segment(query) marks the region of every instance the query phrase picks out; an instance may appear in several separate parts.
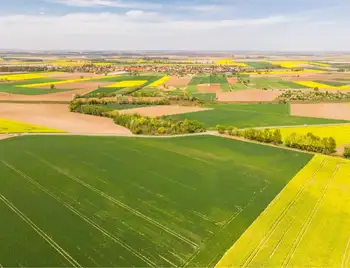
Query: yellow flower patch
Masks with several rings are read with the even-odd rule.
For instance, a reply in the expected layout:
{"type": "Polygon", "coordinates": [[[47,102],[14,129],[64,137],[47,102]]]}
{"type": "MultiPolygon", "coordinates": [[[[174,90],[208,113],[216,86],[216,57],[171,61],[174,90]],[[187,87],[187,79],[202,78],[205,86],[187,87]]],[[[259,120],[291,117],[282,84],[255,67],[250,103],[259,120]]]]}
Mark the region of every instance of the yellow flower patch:
{"type": "Polygon", "coordinates": [[[160,79],[154,82],[147,86],[150,87],[157,87],[163,84],[172,77],[170,76],[165,76],[160,79]]]}
{"type": "Polygon", "coordinates": [[[17,81],[21,81],[25,80],[36,79],[45,78],[44,74],[36,74],[32,73],[34,74],[20,74],[4,75],[0,75],[0,80],[17,81]]]}
{"type": "Polygon", "coordinates": [[[283,140],[293,133],[296,133],[300,135],[305,135],[310,132],[311,133],[322,138],[327,137],[332,137],[336,140],[337,146],[339,146],[344,145],[350,143],[350,124],[345,124],[344,125],[340,125],[318,126],[314,126],[296,127],[292,127],[280,128],[283,140]]]}
{"type": "Polygon", "coordinates": [[[338,86],[333,86],[324,84],[311,81],[295,81],[293,82],[301,85],[306,86],[310,88],[316,88],[316,87],[320,89],[339,90],[350,90],[350,85],[338,86]]]}
{"type": "Polygon", "coordinates": [[[20,87],[31,88],[45,86],[51,85],[55,85],[71,83],[88,81],[95,80],[103,79],[108,77],[109,78],[113,77],[117,77],[120,75],[116,75],[114,76],[100,76],[96,77],[88,78],[75,79],[67,80],[52,82],[48,82],[32,84],[18,85],[15,87],[20,87]]]}
{"type": "Polygon", "coordinates": [[[11,120],[0,118],[0,132],[1,134],[8,133],[62,133],[66,132],[66,131],[55,129],[45,127],[26,123],[11,120]]]}
{"type": "Polygon", "coordinates": [[[287,70],[271,71],[267,71],[249,72],[245,72],[242,74],[272,74],[276,75],[293,74],[300,74],[317,73],[323,73],[326,71],[318,70],[310,70],[306,69],[308,70],[298,71],[287,70]]]}
{"type": "Polygon", "coordinates": [[[241,67],[245,67],[248,65],[242,62],[235,62],[231,59],[221,59],[223,60],[219,60],[215,62],[215,64],[220,65],[229,65],[241,67]]]}
{"type": "Polygon", "coordinates": [[[147,80],[131,80],[129,81],[121,81],[114,84],[109,85],[104,88],[123,88],[139,86],[144,84],[148,82],[147,80]]]}

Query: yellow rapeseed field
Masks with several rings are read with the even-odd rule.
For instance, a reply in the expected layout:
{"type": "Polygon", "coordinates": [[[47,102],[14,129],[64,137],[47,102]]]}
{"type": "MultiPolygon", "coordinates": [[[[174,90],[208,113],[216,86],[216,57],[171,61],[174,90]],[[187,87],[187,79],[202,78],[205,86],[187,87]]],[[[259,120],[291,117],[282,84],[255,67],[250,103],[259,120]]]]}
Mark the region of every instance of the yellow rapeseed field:
{"type": "Polygon", "coordinates": [[[165,76],[160,79],[154,82],[147,86],[150,87],[157,87],[163,84],[172,77],[170,76],[165,76]]]}
{"type": "Polygon", "coordinates": [[[305,86],[309,87],[310,88],[316,88],[316,87],[320,89],[339,90],[350,90],[350,85],[338,86],[333,86],[320,83],[311,81],[295,81],[295,83],[305,86]]]}
{"type": "Polygon", "coordinates": [[[44,72],[43,74],[29,73],[31,74],[20,74],[4,75],[0,75],[0,80],[17,81],[21,81],[25,80],[36,79],[45,78],[44,72]]]}
{"type": "Polygon", "coordinates": [[[221,59],[223,60],[219,60],[215,61],[215,64],[220,65],[231,65],[241,67],[245,67],[248,65],[242,62],[235,62],[231,59],[221,59]]]}
{"type": "Polygon", "coordinates": [[[338,158],[321,155],[316,155],[287,185],[276,197],[263,212],[228,251],[215,267],[349,267],[350,263],[350,183],[350,161],[338,158]]]}
{"type": "Polygon", "coordinates": [[[71,83],[89,81],[94,80],[98,80],[106,78],[118,77],[120,75],[116,75],[114,76],[100,76],[88,78],[84,78],[76,79],[66,80],[51,82],[38,83],[34,84],[17,85],[16,87],[22,87],[31,88],[45,86],[51,85],[55,85],[71,83]]]}
{"type": "Polygon", "coordinates": [[[305,135],[310,132],[317,136],[324,137],[333,137],[336,141],[338,146],[350,143],[350,124],[345,124],[343,125],[338,125],[320,126],[316,126],[294,127],[290,127],[280,128],[282,136],[283,140],[284,139],[288,136],[293,133],[296,133],[300,135],[305,135]]]}
{"type": "Polygon", "coordinates": [[[130,80],[128,81],[122,81],[106,86],[106,88],[123,88],[139,86],[144,84],[147,83],[147,80],[130,80]]]}
{"type": "Polygon", "coordinates": [[[293,74],[300,74],[317,73],[323,73],[326,71],[318,70],[304,69],[306,70],[299,71],[287,70],[269,71],[265,71],[249,72],[245,72],[242,74],[272,74],[276,75],[293,74]]]}
{"type": "Polygon", "coordinates": [[[330,65],[323,63],[314,62],[304,61],[270,61],[270,63],[274,65],[278,65],[285,68],[299,68],[303,66],[304,65],[313,65],[323,67],[327,67],[330,65]]]}
{"type": "Polygon", "coordinates": [[[0,118],[0,132],[1,134],[8,133],[64,133],[65,131],[49,128],[30,124],[11,120],[0,118]]]}

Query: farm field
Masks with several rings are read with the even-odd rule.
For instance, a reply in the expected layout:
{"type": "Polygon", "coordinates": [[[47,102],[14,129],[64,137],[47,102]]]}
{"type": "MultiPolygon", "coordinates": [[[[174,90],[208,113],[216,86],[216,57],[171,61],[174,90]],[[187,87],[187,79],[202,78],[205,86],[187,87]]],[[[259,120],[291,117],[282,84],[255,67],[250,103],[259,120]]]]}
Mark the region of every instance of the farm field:
{"type": "Polygon", "coordinates": [[[336,141],[338,146],[339,145],[344,145],[350,143],[350,121],[349,124],[344,125],[316,126],[312,126],[298,127],[296,128],[292,127],[280,128],[282,136],[283,139],[293,133],[296,133],[300,135],[305,135],[310,132],[311,133],[322,138],[324,137],[328,137],[332,136],[336,141]]]}
{"type": "Polygon", "coordinates": [[[311,88],[327,89],[332,90],[350,90],[350,85],[344,84],[346,85],[335,86],[337,85],[331,85],[328,83],[320,83],[312,81],[296,81],[295,83],[311,88]]]}
{"type": "Polygon", "coordinates": [[[0,232],[0,262],[2,266],[82,266],[86,267],[99,266],[149,266],[162,267],[181,266],[196,267],[213,266],[249,226],[296,173],[311,159],[311,155],[211,136],[164,139],[89,137],[29,136],[15,138],[1,141],[0,162],[1,183],[0,194],[0,212],[2,216],[0,232]],[[39,251],[42,257],[37,259],[39,251]]]}
{"type": "Polygon", "coordinates": [[[246,85],[242,83],[238,83],[231,85],[232,89],[237,90],[258,89],[264,89],[262,88],[269,89],[300,89],[305,88],[307,87],[293,82],[287,81],[282,80],[281,78],[268,77],[254,78],[252,77],[248,78],[246,77],[242,79],[250,82],[246,85]]]}
{"type": "Polygon", "coordinates": [[[23,81],[15,81],[7,83],[1,83],[0,81],[0,92],[7,93],[15,94],[30,95],[37,95],[53,93],[65,91],[75,90],[73,89],[63,89],[65,90],[55,88],[51,89],[33,88],[21,87],[17,87],[23,85],[30,83],[29,82],[29,81],[33,83],[49,83],[56,82],[59,80],[52,78],[42,78],[38,79],[35,79],[23,81]]]}
{"type": "Polygon", "coordinates": [[[66,132],[61,130],[35,125],[26,123],[0,118],[0,134],[9,133],[59,133],[66,132]]]}
{"type": "Polygon", "coordinates": [[[215,85],[220,85],[219,91],[230,91],[231,89],[226,76],[222,75],[198,75],[193,77],[191,81],[189,83],[187,89],[190,92],[197,92],[198,90],[198,86],[201,85],[210,85],[208,86],[215,85]]]}
{"type": "Polygon", "coordinates": [[[349,226],[350,200],[349,196],[350,186],[349,180],[350,172],[350,161],[326,156],[316,155],[289,183],[225,255],[217,265],[217,267],[328,267],[348,267],[350,258],[349,242],[350,232],[349,226]]]}
{"type": "Polygon", "coordinates": [[[346,123],[350,121],[329,119],[304,117],[292,116],[290,114],[290,108],[289,104],[215,104],[206,106],[204,107],[213,108],[212,110],[176,115],[176,118],[196,120],[201,121],[209,127],[212,128],[219,124],[224,125],[231,125],[235,127],[242,128],[257,127],[278,126],[301,125],[308,124],[308,125],[340,123],[346,123]]]}
{"type": "Polygon", "coordinates": [[[115,82],[114,84],[103,87],[98,88],[95,90],[85,95],[86,96],[93,96],[99,93],[108,93],[117,92],[121,94],[127,92],[133,87],[141,86],[145,88],[146,87],[161,78],[160,76],[137,76],[129,75],[131,76],[123,75],[122,76],[114,77],[107,77],[100,81],[109,82],[115,82]]]}

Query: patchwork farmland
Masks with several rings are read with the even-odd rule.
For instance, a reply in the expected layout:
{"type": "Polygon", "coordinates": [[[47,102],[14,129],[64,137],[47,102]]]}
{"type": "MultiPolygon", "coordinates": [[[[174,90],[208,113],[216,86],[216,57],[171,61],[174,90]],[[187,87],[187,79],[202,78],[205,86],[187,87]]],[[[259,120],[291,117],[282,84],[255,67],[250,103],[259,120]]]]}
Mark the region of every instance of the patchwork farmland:
{"type": "Polygon", "coordinates": [[[222,255],[288,182],[310,159],[310,155],[292,152],[210,136],[167,139],[72,137],[44,137],[34,136],[9,139],[1,141],[0,164],[1,179],[0,204],[1,215],[7,219],[1,223],[1,265],[6,266],[146,266],[213,266],[222,255]],[[42,258],[36,258],[38,252],[45,252],[42,258]],[[265,169],[272,164],[277,168],[265,169]],[[19,150],[22,156],[18,158],[19,150]]]}
{"type": "Polygon", "coordinates": [[[314,56],[251,55],[191,56],[149,56],[87,55],[40,58],[32,56],[4,55],[0,53],[0,127],[0,242],[0,267],[277,267],[281,266],[308,267],[349,266],[349,198],[350,154],[350,75],[345,63],[334,64],[339,60],[314,56]]]}
{"type": "Polygon", "coordinates": [[[191,113],[186,113],[176,116],[176,118],[201,121],[211,128],[215,128],[216,125],[231,125],[239,128],[258,127],[278,126],[309,125],[327,124],[346,123],[350,122],[346,120],[341,120],[318,118],[294,116],[290,115],[290,108],[289,104],[215,104],[213,105],[205,105],[212,110],[210,110],[191,113]]]}
{"type": "Polygon", "coordinates": [[[217,267],[255,267],[259,266],[280,267],[348,267],[350,257],[349,244],[350,230],[343,227],[349,225],[350,221],[349,214],[349,192],[350,161],[322,156],[315,156],[295,177],[271,203],[267,208],[231,248],[217,265],[217,267]]]}

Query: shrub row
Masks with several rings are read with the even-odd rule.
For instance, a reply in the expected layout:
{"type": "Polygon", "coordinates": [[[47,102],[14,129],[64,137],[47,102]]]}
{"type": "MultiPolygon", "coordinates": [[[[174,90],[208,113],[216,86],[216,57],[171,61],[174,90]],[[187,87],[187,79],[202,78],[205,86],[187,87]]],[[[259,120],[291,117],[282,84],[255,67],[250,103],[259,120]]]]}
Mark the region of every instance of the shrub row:
{"type": "Polygon", "coordinates": [[[166,118],[150,118],[135,114],[134,115],[120,114],[118,112],[103,106],[79,103],[75,103],[70,105],[70,109],[72,112],[76,112],[98,116],[113,118],[114,122],[119,125],[123,126],[129,129],[132,133],[136,134],[155,135],[172,135],[179,134],[198,133],[207,131],[204,124],[198,121],[194,120],[178,120],[166,118]]]}
{"type": "Polygon", "coordinates": [[[284,144],[288,147],[293,148],[314,152],[326,154],[331,154],[335,152],[336,150],[336,142],[334,138],[333,137],[323,138],[322,138],[311,133],[309,133],[305,135],[299,135],[295,133],[293,133],[287,137],[284,144]]]}
{"type": "Polygon", "coordinates": [[[338,91],[334,93],[315,91],[307,91],[299,90],[297,91],[289,90],[287,91],[282,93],[276,100],[277,100],[282,103],[285,103],[289,101],[312,101],[333,100],[349,100],[350,98],[350,92],[342,92],[338,91]]]}
{"type": "Polygon", "coordinates": [[[123,126],[129,129],[132,133],[136,134],[159,135],[172,135],[179,134],[198,133],[206,131],[204,124],[198,121],[194,120],[179,120],[160,118],[154,118],[144,117],[136,114],[132,115],[121,114],[114,116],[114,122],[119,125],[123,126]]]}
{"type": "Polygon", "coordinates": [[[346,158],[350,158],[350,147],[345,147],[344,152],[344,157],[346,158]]]}
{"type": "Polygon", "coordinates": [[[255,129],[251,129],[239,130],[236,128],[231,126],[227,126],[217,125],[217,129],[220,134],[224,134],[226,133],[232,136],[236,136],[251,140],[255,140],[260,142],[269,143],[277,145],[282,144],[282,137],[281,133],[279,129],[274,130],[266,129],[261,130],[255,129]]]}
{"type": "Polygon", "coordinates": [[[167,98],[156,99],[152,100],[148,99],[134,99],[130,100],[126,97],[120,96],[117,97],[112,99],[98,99],[94,98],[88,99],[80,99],[80,98],[73,100],[70,104],[70,109],[71,111],[75,111],[76,107],[87,104],[88,105],[103,105],[112,104],[127,105],[131,104],[136,105],[169,105],[170,103],[169,99],[167,98]]]}
{"type": "MultiPolygon", "coordinates": [[[[251,129],[239,130],[231,126],[227,127],[219,125],[218,124],[217,129],[219,133],[224,134],[226,133],[233,136],[243,137],[243,138],[256,141],[278,145],[282,145],[283,144],[288,147],[307,151],[320,153],[327,154],[333,154],[336,150],[336,140],[332,137],[322,138],[311,133],[304,135],[298,135],[297,133],[293,133],[287,137],[283,142],[281,132],[279,129],[272,130],[268,129],[251,129]]],[[[350,158],[350,149],[343,155],[348,154],[350,158]]]]}

